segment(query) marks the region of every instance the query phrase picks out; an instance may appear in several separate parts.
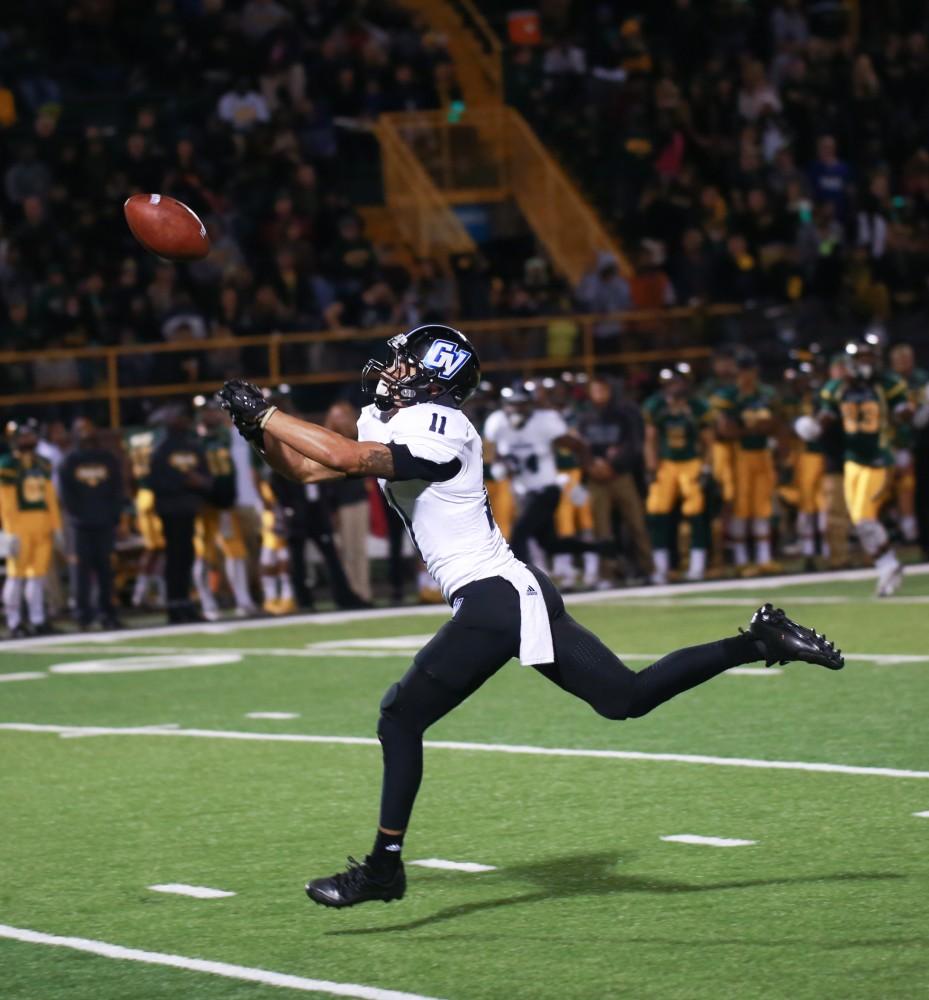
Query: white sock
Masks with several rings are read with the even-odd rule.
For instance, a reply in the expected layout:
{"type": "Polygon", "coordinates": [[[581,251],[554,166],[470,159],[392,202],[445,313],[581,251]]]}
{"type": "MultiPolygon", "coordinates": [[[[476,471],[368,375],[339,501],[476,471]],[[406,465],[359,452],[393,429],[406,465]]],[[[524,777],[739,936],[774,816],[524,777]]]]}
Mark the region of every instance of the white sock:
{"type": "Polygon", "coordinates": [[[811,558],[815,553],[814,520],[814,515],[810,513],[801,513],[797,514],[797,529],[801,547],[801,554],[811,558]]]}
{"type": "Polygon", "coordinates": [[[278,575],[278,583],[280,595],[282,600],[289,601],[293,599],[293,589],[291,577],[289,571],[285,569],[280,571],[278,575]]]}
{"type": "Polygon", "coordinates": [[[167,601],[166,586],[166,582],[162,573],[158,573],[152,577],[154,585],[156,600],[159,605],[166,605],[167,601]]]}
{"type": "Polygon", "coordinates": [[[214,614],[218,612],[218,606],[214,596],[209,586],[208,571],[205,559],[197,558],[194,563],[193,572],[193,578],[204,614],[214,614]]]}
{"type": "Polygon", "coordinates": [[[225,561],[226,573],[235,598],[237,608],[247,611],[254,611],[254,605],[248,585],[247,567],[244,559],[228,557],[225,561]]]}
{"type": "Polygon", "coordinates": [[[263,596],[265,602],[273,601],[277,599],[276,577],[272,576],[261,575],[261,581],[263,596]]]}
{"type": "Polygon", "coordinates": [[[44,586],[44,578],[32,578],[25,581],[25,596],[30,622],[34,625],[41,625],[45,623],[44,586]]]}
{"type": "Polygon", "coordinates": [[[875,559],[875,567],[879,570],[894,568],[899,564],[894,549],[888,549],[875,559]]]}
{"type": "Polygon", "coordinates": [[[702,580],[705,574],[706,564],[706,549],[700,548],[692,548],[690,552],[689,566],[687,575],[688,579],[693,581],[702,580]]]}
{"type": "Polygon", "coordinates": [[[20,578],[7,577],[3,590],[3,599],[8,627],[11,631],[20,625],[22,620],[22,612],[21,605],[24,585],[25,581],[20,578]]]}
{"type": "Polygon", "coordinates": [[[136,578],[132,596],[132,605],[137,606],[142,604],[146,595],[149,585],[150,578],[148,574],[140,572],[136,578]]]}
{"type": "Polygon", "coordinates": [[[654,571],[652,575],[652,581],[662,583],[666,582],[670,563],[670,557],[669,550],[665,548],[653,549],[653,557],[654,571]]]}
{"type": "Polygon", "coordinates": [[[754,542],[756,563],[761,564],[765,564],[771,562],[770,526],[769,521],[764,518],[754,518],[752,524],[752,533],[754,538],[754,542]]]}
{"type": "Polygon", "coordinates": [[[819,511],[816,516],[816,521],[819,533],[819,543],[820,553],[824,558],[828,558],[830,554],[830,549],[827,532],[828,524],[828,511],[819,511]]]}
{"type": "Polygon", "coordinates": [[[600,562],[600,555],[596,552],[585,552],[582,557],[583,565],[583,574],[584,582],[591,585],[595,584],[599,578],[600,562]]]}
{"type": "Polygon", "coordinates": [[[903,515],[900,520],[901,531],[905,541],[910,543],[918,541],[918,524],[915,515],[903,515]]]}
{"type": "Polygon", "coordinates": [[[539,568],[544,572],[548,572],[548,565],[544,550],[542,548],[534,538],[529,538],[527,546],[530,558],[530,562],[539,568]]]}
{"type": "Polygon", "coordinates": [[[554,556],[552,566],[554,575],[563,581],[572,582],[576,579],[577,574],[573,562],[572,556],[567,553],[559,553],[554,556]]]}
{"type": "Polygon", "coordinates": [[[748,562],[748,551],[746,542],[747,534],[747,524],[745,519],[732,517],[729,521],[728,527],[729,533],[729,542],[732,553],[733,561],[736,566],[745,566],[748,562]]]}

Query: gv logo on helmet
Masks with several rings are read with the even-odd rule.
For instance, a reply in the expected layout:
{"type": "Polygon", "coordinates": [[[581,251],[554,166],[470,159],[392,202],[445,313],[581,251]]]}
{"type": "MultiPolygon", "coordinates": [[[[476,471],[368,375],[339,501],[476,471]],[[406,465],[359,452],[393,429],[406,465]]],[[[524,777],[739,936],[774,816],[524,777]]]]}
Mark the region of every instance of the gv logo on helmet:
{"type": "Polygon", "coordinates": [[[437,371],[439,378],[444,379],[451,379],[466,363],[472,356],[471,352],[464,349],[452,342],[444,340],[435,340],[422,360],[423,367],[437,371]]]}

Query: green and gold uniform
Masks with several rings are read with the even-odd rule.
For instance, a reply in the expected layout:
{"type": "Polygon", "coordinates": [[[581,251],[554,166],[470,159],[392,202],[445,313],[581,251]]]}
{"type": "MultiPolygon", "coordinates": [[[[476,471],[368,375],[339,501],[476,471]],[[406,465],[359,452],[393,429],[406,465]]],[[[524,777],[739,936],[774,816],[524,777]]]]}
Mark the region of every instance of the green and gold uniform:
{"type": "Polygon", "coordinates": [[[902,378],[889,372],[881,372],[868,380],[831,380],[822,389],[820,399],[822,409],[840,418],[844,436],[844,484],[847,509],[853,525],[878,519],[881,507],[889,494],[893,461],[891,448],[894,430],[891,414],[895,407],[907,401],[908,386],[902,378]]]}
{"type": "Polygon", "coordinates": [[[703,514],[705,501],[699,482],[702,464],[700,453],[700,434],[703,429],[711,425],[713,414],[708,403],[697,397],[682,400],[679,406],[673,406],[663,393],[657,393],[646,400],[643,406],[643,414],[646,424],[654,427],[657,433],[659,460],[655,478],[650,487],[647,500],[647,513],[655,515],[670,514],[679,500],[682,504],[682,515],[689,516],[703,514]]]}
{"type": "Polygon", "coordinates": [[[753,392],[743,395],[735,385],[717,393],[717,410],[741,425],[743,436],[735,442],[734,469],[734,498],[733,517],[741,519],[767,519],[771,517],[773,496],[776,485],[776,476],[773,458],[769,449],[767,432],[752,433],[753,429],[769,421],[778,412],[778,402],[774,389],[760,383],[753,392]]]}
{"type": "Polygon", "coordinates": [[[149,483],[151,464],[151,457],[158,440],[158,432],[151,430],[130,431],[126,436],[125,443],[129,459],[135,495],[134,500],[135,504],[137,528],[143,540],[144,549],[152,551],[164,550],[165,544],[162,521],[155,511],[155,499],[149,483]]]}
{"type": "Polygon", "coordinates": [[[49,462],[31,452],[24,452],[0,456],[0,525],[4,531],[16,536],[19,547],[16,555],[7,558],[7,575],[11,578],[35,579],[46,577],[52,556],[54,532],[61,530],[61,518],[57,494],[52,481],[52,470],[49,462]]]}
{"type": "Polygon", "coordinates": [[[225,558],[244,559],[247,554],[245,541],[237,511],[233,510],[236,494],[235,470],[231,455],[229,431],[225,428],[217,428],[202,439],[207,465],[213,484],[208,501],[197,516],[195,527],[195,551],[198,558],[207,558],[218,548],[225,558]]]}

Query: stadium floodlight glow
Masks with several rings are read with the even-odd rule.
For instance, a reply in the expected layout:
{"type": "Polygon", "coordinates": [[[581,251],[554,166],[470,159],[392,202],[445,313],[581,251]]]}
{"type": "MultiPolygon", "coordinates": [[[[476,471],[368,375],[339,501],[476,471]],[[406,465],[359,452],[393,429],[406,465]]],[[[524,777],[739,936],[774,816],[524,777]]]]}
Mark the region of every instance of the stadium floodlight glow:
{"type": "Polygon", "coordinates": [[[500,397],[505,399],[511,397],[513,394],[513,390],[510,386],[506,386],[501,389],[500,397]]]}
{"type": "Polygon", "coordinates": [[[881,339],[878,333],[873,331],[869,331],[865,336],[865,341],[869,344],[875,346],[879,345],[881,339]]]}
{"type": "Polygon", "coordinates": [[[291,393],[291,386],[286,383],[282,383],[277,387],[277,392],[284,395],[291,393]]]}
{"type": "Polygon", "coordinates": [[[528,381],[524,383],[524,390],[530,393],[535,391],[537,387],[537,383],[534,381],[528,381]]]}
{"type": "Polygon", "coordinates": [[[660,370],[659,376],[660,380],[665,381],[670,380],[673,376],[673,371],[669,368],[664,368],[660,370]]]}
{"type": "Polygon", "coordinates": [[[573,373],[569,371],[565,371],[561,373],[561,380],[567,383],[571,383],[576,379],[573,373]]]}
{"type": "Polygon", "coordinates": [[[193,405],[198,408],[202,407],[206,405],[206,398],[203,394],[199,394],[194,397],[193,401],[193,405]]]}
{"type": "Polygon", "coordinates": [[[552,389],[557,385],[556,380],[550,377],[546,377],[542,382],[543,388],[548,389],[552,389]]]}
{"type": "Polygon", "coordinates": [[[850,355],[854,355],[858,353],[858,345],[853,342],[846,343],[845,352],[850,355]]]}
{"type": "Polygon", "coordinates": [[[681,361],[675,366],[677,371],[682,374],[687,375],[691,373],[691,367],[689,363],[685,361],[681,361]]]}

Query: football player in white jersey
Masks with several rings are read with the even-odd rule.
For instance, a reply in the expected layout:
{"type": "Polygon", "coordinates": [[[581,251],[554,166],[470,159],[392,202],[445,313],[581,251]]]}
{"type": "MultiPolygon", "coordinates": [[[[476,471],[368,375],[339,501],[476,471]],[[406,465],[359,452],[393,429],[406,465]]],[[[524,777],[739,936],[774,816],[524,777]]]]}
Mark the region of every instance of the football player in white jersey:
{"type": "Polygon", "coordinates": [[[555,514],[562,497],[555,457],[555,448],[571,449],[583,462],[589,451],[580,437],[571,433],[562,415],[554,409],[538,407],[525,387],[504,391],[502,407],[488,416],[484,426],[484,441],[490,445],[491,472],[509,476],[519,503],[519,513],[509,540],[513,554],[525,563],[529,561],[529,540],[534,539],[546,554],[581,554],[604,549],[604,543],[585,542],[575,538],[559,538],[555,527],[555,514]]]}
{"type": "Polygon", "coordinates": [[[305,890],[313,901],[333,908],[402,898],[407,884],[400,853],[422,775],[424,731],[470,696],[514,656],[610,720],[642,716],[670,698],[742,663],[802,660],[840,670],[845,660],[831,642],[767,604],[755,612],[745,633],[671,653],[638,673],[627,668],[598,638],[574,621],[549,578],[516,558],[493,521],[483,481],[482,440],[460,408],[479,383],[479,361],[473,345],[457,330],[431,324],[391,338],[389,363],[368,362],[362,380],[374,395],[358,423],[358,441],[281,412],[252,384],[239,380],[228,381],[218,395],[239,430],[277,471],[305,483],[350,476],[373,476],[402,518],[416,547],[452,608],[452,616],[416,656],[406,674],[383,696],[378,727],[384,766],[379,822],[372,850],[361,864],[350,858],[347,870],[308,882],[305,890]]]}

